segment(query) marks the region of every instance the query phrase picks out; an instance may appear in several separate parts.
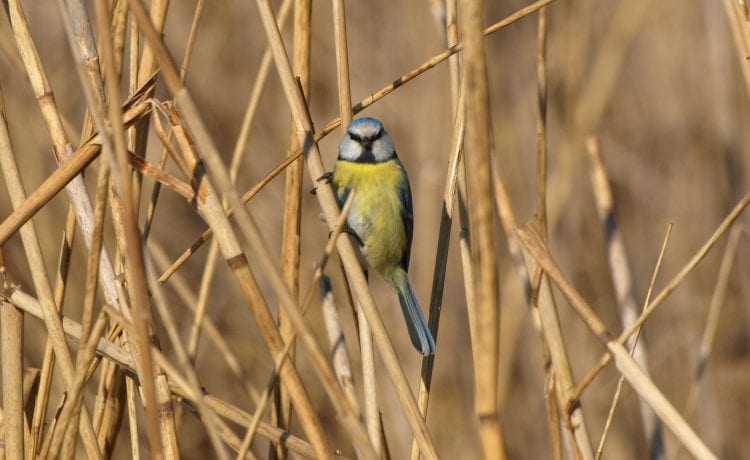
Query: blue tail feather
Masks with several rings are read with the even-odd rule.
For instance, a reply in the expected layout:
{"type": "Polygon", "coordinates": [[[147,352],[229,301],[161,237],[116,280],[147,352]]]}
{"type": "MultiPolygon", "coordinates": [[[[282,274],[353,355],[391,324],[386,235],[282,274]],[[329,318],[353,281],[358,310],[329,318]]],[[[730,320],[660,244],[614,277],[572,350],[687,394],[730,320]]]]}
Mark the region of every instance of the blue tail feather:
{"type": "Polygon", "coordinates": [[[427,323],[424,317],[418,300],[409,281],[407,278],[405,289],[397,289],[399,300],[406,322],[410,338],[415,348],[424,355],[431,355],[435,353],[436,347],[434,339],[427,323]]]}

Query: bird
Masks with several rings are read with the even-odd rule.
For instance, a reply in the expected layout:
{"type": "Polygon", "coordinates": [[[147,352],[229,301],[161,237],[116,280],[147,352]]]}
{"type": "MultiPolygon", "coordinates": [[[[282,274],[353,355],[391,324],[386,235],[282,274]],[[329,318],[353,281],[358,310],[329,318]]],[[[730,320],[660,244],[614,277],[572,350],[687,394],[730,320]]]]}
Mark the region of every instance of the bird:
{"type": "Polygon", "coordinates": [[[413,211],[411,191],[407,173],[396,152],[392,138],[378,119],[363,117],[352,120],[339,146],[338,156],[332,175],[332,186],[341,207],[353,189],[355,193],[347,219],[347,230],[356,242],[366,266],[378,273],[396,291],[412,343],[419,352],[426,356],[434,354],[436,349],[435,341],[423,314],[418,300],[407,274],[408,270],[413,233],[413,211]]]}

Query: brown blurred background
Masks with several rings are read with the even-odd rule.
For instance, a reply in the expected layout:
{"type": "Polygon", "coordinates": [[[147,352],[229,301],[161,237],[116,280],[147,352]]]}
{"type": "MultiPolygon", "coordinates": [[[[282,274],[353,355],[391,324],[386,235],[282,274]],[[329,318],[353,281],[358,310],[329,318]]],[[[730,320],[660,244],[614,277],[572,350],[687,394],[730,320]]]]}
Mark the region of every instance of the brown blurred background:
{"type": "MultiPolygon", "coordinates": [[[[550,240],[554,258],[612,331],[620,331],[602,231],[595,210],[584,147],[585,135],[599,136],[633,275],[637,302],[643,302],[668,223],[675,223],[657,289],[682,267],[748,189],[750,105],[727,18],[720,2],[558,0],[549,7],[548,70],[548,120],[550,240]]],[[[452,124],[448,67],[444,62],[361,113],[384,121],[410,174],[415,206],[415,232],[410,272],[424,307],[428,306],[452,124]]],[[[220,150],[229,159],[266,42],[254,2],[207,2],[187,83],[220,150]]],[[[494,149],[519,222],[533,218],[536,188],[536,15],[532,15],[487,38],[494,149]]],[[[750,248],[746,236],[740,243],[692,427],[721,458],[750,458],[750,290],[747,282],[750,248]]],[[[510,263],[504,237],[500,235],[501,337],[501,410],[509,458],[548,458],[550,454],[544,405],[541,348],[530,319],[521,284],[510,263]]],[[[427,0],[346,2],[353,101],[359,101],[445,48],[443,35],[427,0]]],[[[454,224],[428,421],[440,455],[447,459],[479,458],[473,403],[473,374],[462,276],[454,224]]],[[[654,381],[680,412],[684,408],[724,244],[724,238],[647,323],[643,333],[654,381]]],[[[0,76],[13,138],[27,191],[37,186],[55,167],[50,144],[6,21],[0,20],[0,76]]],[[[72,139],[77,139],[85,106],[55,2],[25,2],[28,19],[72,139]]],[[[261,388],[273,366],[227,267],[220,264],[209,313],[261,388]]],[[[277,76],[272,70],[252,131],[238,190],[247,190],[281,161],[288,149],[290,116],[277,76]]],[[[311,113],[317,129],[338,115],[332,18],[329,2],[313,2],[311,113]]],[[[203,229],[202,219],[181,198],[163,189],[151,238],[162,245],[174,259],[203,229]]],[[[626,384],[605,450],[605,459],[645,458],[647,453],[635,394],[626,384]]],[[[420,357],[411,347],[394,294],[380,279],[373,279],[373,290],[413,388],[418,384],[420,357]]],[[[560,296],[558,306],[576,380],[584,377],[604,351],[560,296]]],[[[208,340],[202,341],[197,367],[205,389],[247,410],[252,407],[208,340]]],[[[315,197],[305,193],[302,232],[302,292],[306,290],[327,236],[315,197]]],[[[280,248],[284,184],[280,176],[248,205],[271,247],[280,248]]],[[[582,403],[594,445],[598,442],[619,374],[611,365],[584,394],[582,403]]],[[[395,459],[407,458],[412,437],[384,371],[379,388],[387,439],[395,459]]],[[[50,271],[54,265],[68,201],[62,195],[35,216],[50,271]]],[[[172,4],[165,29],[166,42],[180,61],[196,2],[183,0],[172,4]]],[[[302,350],[298,362],[316,404],[344,454],[353,454],[302,350]]],[[[204,432],[193,418],[185,417],[180,437],[185,458],[206,458],[211,452],[204,432]]],[[[28,291],[33,289],[17,235],[5,247],[10,273],[28,291]]],[[[27,321],[26,366],[40,366],[44,333],[39,323],[27,321]]],[[[337,266],[330,267],[350,348],[358,346],[337,266]]],[[[517,1],[487,3],[487,25],[495,22],[528,3],[517,1]]],[[[196,292],[206,254],[203,249],[180,271],[196,292]]],[[[81,286],[85,271],[85,250],[76,247],[70,285],[81,286]]],[[[320,142],[328,169],[335,160],[340,130],[320,142]]],[[[76,318],[83,292],[77,287],[67,294],[66,311],[76,318]]],[[[324,333],[317,301],[307,317],[323,342],[324,333]]],[[[11,211],[5,186],[0,188],[0,216],[11,211]]],[[[666,433],[668,459],[677,454],[677,443],[666,433]]],[[[149,159],[156,162],[161,149],[154,143],[149,159]]],[[[129,456],[124,435],[117,455],[129,456]]],[[[265,458],[265,444],[258,442],[254,452],[265,458]]],[[[263,285],[267,298],[275,305],[273,291],[263,285]]],[[[191,318],[182,315],[185,337],[191,318]]],[[[290,48],[291,30],[287,27],[283,36],[290,48]]],[[[156,98],[168,97],[160,86],[156,98]]],[[[304,192],[313,187],[306,176],[304,192]]],[[[146,197],[153,182],[146,180],[146,197]]],[[[91,186],[96,174],[87,174],[91,186]]]]}

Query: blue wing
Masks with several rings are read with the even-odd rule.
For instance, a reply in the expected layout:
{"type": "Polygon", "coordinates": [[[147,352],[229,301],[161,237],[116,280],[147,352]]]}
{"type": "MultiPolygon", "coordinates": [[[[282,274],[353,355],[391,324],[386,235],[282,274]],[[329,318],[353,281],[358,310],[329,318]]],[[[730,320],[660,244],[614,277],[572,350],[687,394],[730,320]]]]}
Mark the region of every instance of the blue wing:
{"type": "Polygon", "coordinates": [[[402,210],[401,215],[407,239],[407,245],[404,252],[401,263],[402,267],[405,271],[408,271],[411,247],[413,235],[413,210],[411,190],[408,177],[402,164],[400,165],[403,170],[403,180],[398,188],[399,199],[402,205],[402,210]]]}

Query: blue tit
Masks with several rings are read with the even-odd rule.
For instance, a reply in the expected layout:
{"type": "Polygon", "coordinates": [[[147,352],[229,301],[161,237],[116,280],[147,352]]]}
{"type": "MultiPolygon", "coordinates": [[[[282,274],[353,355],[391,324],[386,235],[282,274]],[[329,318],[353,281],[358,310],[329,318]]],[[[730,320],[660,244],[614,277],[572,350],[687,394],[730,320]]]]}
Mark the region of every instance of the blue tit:
{"type": "Polygon", "coordinates": [[[367,265],[382,276],[396,290],[406,322],[410,338],[416,349],[424,355],[434,354],[436,348],[434,339],[422,313],[420,305],[407,275],[413,231],[412,197],[407,173],[396,153],[392,139],[379,120],[371,118],[360,118],[353,121],[348,127],[339,148],[339,154],[333,173],[332,183],[340,204],[345,203],[351,190],[356,190],[356,195],[347,219],[349,230],[359,245],[360,251],[367,265]]]}

